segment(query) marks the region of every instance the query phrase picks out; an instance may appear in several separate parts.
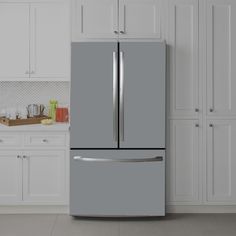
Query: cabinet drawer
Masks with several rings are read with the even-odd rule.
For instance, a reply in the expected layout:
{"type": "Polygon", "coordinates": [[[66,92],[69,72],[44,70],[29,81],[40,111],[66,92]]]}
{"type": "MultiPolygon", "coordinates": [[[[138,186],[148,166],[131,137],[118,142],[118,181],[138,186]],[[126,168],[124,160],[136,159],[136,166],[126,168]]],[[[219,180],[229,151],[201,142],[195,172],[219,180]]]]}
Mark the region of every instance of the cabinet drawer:
{"type": "Polygon", "coordinates": [[[43,133],[45,134],[25,134],[24,143],[25,146],[65,146],[65,135],[63,134],[54,134],[56,135],[47,134],[43,133]]]}
{"type": "Polygon", "coordinates": [[[1,133],[0,136],[0,148],[3,147],[7,147],[20,146],[21,142],[21,140],[20,135],[5,133],[1,133]]]}

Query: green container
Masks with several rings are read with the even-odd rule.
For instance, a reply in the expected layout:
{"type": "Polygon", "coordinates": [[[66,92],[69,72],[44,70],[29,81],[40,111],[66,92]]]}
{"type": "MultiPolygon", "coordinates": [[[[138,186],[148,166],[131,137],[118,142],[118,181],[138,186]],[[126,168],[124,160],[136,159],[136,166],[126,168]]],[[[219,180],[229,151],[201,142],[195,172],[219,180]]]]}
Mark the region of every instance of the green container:
{"type": "Polygon", "coordinates": [[[49,103],[49,118],[50,116],[52,120],[56,121],[56,110],[58,103],[56,100],[50,100],[49,103]]]}

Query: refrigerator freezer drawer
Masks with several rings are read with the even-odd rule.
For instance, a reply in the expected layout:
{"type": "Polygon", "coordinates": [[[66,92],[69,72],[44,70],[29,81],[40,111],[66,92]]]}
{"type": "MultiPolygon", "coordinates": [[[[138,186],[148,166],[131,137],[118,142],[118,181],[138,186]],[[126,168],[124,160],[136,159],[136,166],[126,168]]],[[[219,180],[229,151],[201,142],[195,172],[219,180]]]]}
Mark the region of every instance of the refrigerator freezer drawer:
{"type": "Polygon", "coordinates": [[[74,150],[71,153],[71,162],[70,210],[70,214],[74,216],[163,216],[165,212],[165,151],[161,150],[74,150]]]}

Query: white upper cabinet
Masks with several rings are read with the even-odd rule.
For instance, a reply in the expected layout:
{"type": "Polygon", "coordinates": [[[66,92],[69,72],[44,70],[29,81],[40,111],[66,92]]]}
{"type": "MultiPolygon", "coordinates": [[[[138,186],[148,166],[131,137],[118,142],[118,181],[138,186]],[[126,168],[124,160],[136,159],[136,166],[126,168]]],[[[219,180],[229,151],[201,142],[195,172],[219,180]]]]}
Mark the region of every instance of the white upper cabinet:
{"type": "Polygon", "coordinates": [[[168,192],[167,197],[168,203],[172,204],[176,202],[184,202],[192,204],[200,201],[200,191],[201,185],[199,179],[199,145],[200,129],[199,124],[197,120],[171,120],[169,129],[170,141],[167,153],[167,192],[168,192]]]}
{"type": "Polygon", "coordinates": [[[72,11],[73,16],[72,23],[72,30],[73,40],[77,41],[89,39],[106,39],[129,38],[161,38],[161,17],[160,0],[73,0],[72,11]]]}
{"type": "Polygon", "coordinates": [[[19,4],[15,3],[7,3],[9,4],[0,3],[0,30],[1,34],[0,41],[0,63],[1,67],[0,72],[0,81],[40,81],[44,80],[49,81],[65,81],[69,80],[70,74],[70,35],[69,12],[69,4],[61,2],[55,3],[43,3],[31,4],[23,3],[19,4]]]}
{"type": "Polygon", "coordinates": [[[73,17],[74,15],[73,21],[74,37],[79,38],[117,38],[118,34],[118,10],[117,12],[118,6],[118,0],[75,0],[73,8],[73,17]]]}
{"type": "Polygon", "coordinates": [[[168,8],[169,22],[167,40],[169,56],[168,66],[170,86],[169,97],[170,101],[169,114],[170,117],[198,118],[198,113],[201,112],[201,107],[199,101],[199,87],[198,64],[198,25],[198,0],[170,0],[168,8]]]}
{"type": "Polygon", "coordinates": [[[68,4],[39,3],[37,4],[31,4],[30,17],[30,28],[31,35],[30,42],[30,75],[31,79],[50,78],[50,80],[67,80],[69,76],[69,67],[70,69],[69,60],[70,45],[69,40],[70,35],[69,26],[69,9],[68,4]]]}
{"type": "Polygon", "coordinates": [[[236,137],[236,120],[214,120],[212,121],[208,121],[207,136],[207,201],[224,204],[227,202],[228,204],[233,202],[236,203],[236,170],[236,147],[235,143],[236,137]]]}
{"type": "Polygon", "coordinates": [[[236,45],[236,0],[206,0],[207,20],[207,95],[207,114],[213,116],[236,116],[236,45]]]}
{"type": "Polygon", "coordinates": [[[161,28],[160,5],[160,0],[119,0],[119,37],[122,38],[161,38],[161,28]]]}
{"type": "Polygon", "coordinates": [[[10,78],[18,80],[25,79],[29,78],[29,23],[30,25],[29,16],[29,11],[30,9],[28,4],[8,4],[0,3],[0,30],[1,34],[0,39],[0,80],[9,80],[10,78]]]}

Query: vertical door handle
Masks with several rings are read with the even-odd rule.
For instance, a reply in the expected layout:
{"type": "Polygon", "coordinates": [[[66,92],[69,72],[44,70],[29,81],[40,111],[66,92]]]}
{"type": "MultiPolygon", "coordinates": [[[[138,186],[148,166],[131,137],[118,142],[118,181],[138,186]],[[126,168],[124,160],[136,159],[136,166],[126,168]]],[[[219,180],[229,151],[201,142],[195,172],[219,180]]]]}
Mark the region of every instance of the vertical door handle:
{"type": "Polygon", "coordinates": [[[120,91],[119,106],[120,110],[119,117],[119,122],[120,122],[119,126],[120,130],[119,131],[120,137],[120,141],[124,141],[124,54],[121,50],[120,52],[120,74],[120,91]]]}
{"type": "Polygon", "coordinates": [[[113,52],[113,139],[116,143],[118,140],[118,123],[117,119],[118,111],[118,106],[117,108],[118,102],[117,100],[118,96],[118,87],[117,89],[118,81],[118,67],[117,52],[113,52]]]}

